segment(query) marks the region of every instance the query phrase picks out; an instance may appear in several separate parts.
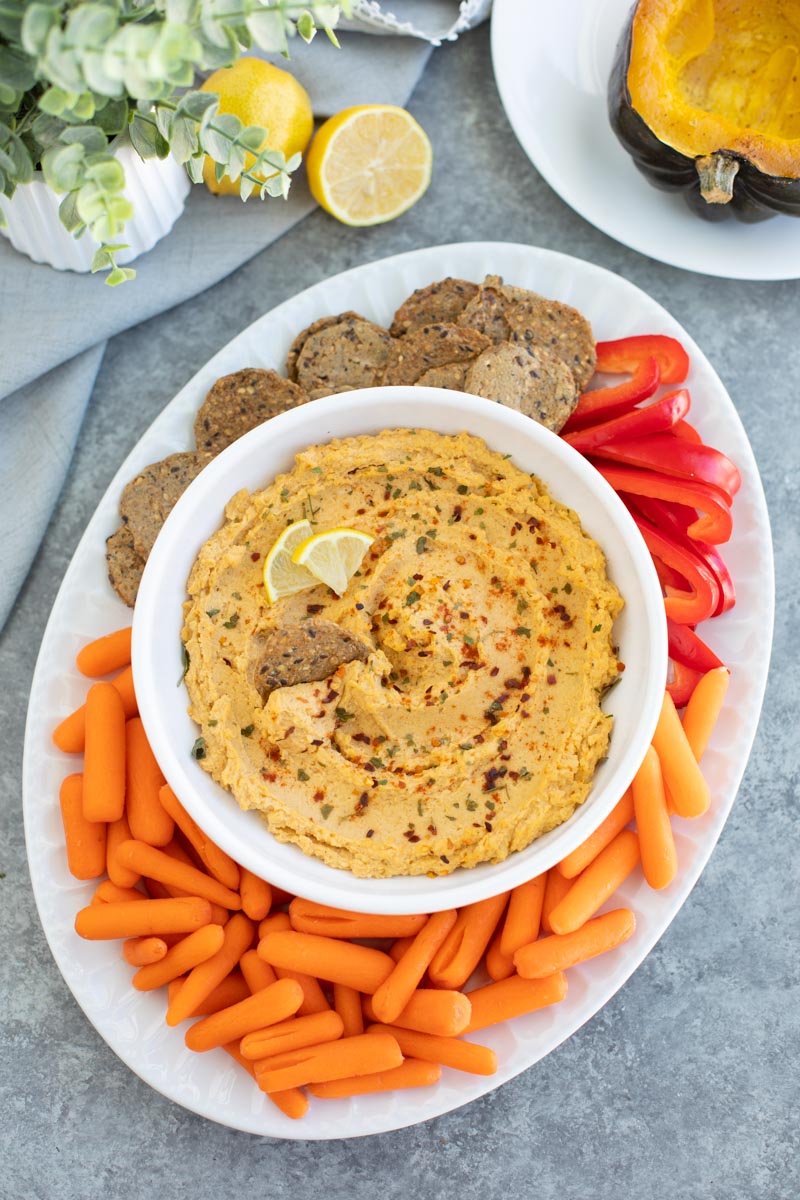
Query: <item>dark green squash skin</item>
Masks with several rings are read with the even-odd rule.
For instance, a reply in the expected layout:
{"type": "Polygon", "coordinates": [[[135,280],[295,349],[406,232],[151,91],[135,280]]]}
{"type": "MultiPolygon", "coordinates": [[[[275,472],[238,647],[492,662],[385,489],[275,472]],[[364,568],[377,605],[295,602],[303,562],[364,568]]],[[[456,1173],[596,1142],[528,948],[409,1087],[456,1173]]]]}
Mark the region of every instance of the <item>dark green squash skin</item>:
{"type": "Polygon", "coordinates": [[[618,139],[633,159],[636,166],[652,185],[662,190],[681,192],[694,213],[708,221],[718,221],[732,218],[749,223],[759,222],[778,214],[800,216],[800,180],[766,175],[740,155],[729,153],[741,163],[734,181],[732,200],[725,204],[706,203],[700,192],[699,180],[693,159],[680,153],[659,140],[633,107],[627,81],[631,50],[633,17],[636,10],[635,4],[617,46],[608,89],[608,107],[610,123],[618,139]]]}

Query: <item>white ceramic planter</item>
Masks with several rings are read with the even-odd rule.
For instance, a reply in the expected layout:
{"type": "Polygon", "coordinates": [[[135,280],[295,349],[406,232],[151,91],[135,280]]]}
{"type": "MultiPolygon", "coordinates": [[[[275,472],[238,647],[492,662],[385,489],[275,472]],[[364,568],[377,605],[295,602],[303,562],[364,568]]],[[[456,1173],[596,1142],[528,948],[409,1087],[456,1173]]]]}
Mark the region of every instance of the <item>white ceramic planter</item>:
{"type": "MultiPolygon", "coordinates": [[[[57,269],[88,273],[98,244],[87,231],[78,239],[68,232],[59,219],[58,210],[62,197],[47,186],[38,171],[32,182],[18,187],[10,200],[0,194],[0,204],[6,223],[0,230],[10,241],[14,248],[38,263],[46,263],[57,269]]],[[[151,248],[169,232],[182,212],[191,184],[183,167],[172,158],[142,160],[129,143],[124,142],[116,148],[116,154],[125,171],[125,195],[133,204],[134,214],[126,225],[120,240],[129,247],[116,256],[120,264],[128,263],[151,248]]]]}

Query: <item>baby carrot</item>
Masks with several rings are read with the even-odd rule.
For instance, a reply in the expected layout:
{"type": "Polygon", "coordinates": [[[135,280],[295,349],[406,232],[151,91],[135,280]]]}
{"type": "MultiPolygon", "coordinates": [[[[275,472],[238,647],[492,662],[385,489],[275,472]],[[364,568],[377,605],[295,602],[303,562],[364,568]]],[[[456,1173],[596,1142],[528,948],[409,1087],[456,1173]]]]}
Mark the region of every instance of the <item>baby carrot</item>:
{"type": "Polygon", "coordinates": [[[706,812],[710,803],[710,796],[707,784],[700,770],[671,697],[665,692],[661,713],[652,741],[661,763],[664,782],[669,789],[676,812],[683,817],[697,817],[706,812]]]}
{"type": "Polygon", "coordinates": [[[91,678],[98,678],[129,665],[131,661],[131,627],[127,627],[90,642],[81,649],[76,658],[77,669],[84,675],[91,678]]]}
{"type": "Polygon", "coordinates": [[[262,990],[277,980],[277,976],[271,966],[259,957],[255,949],[249,949],[241,956],[239,964],[243,976],[249,988],[251,993],[262,990]]]}
{"type": "Polygon", "coordinates": [[[268,933],[259,943],[258,952],[261,957],[275,967],[298,971],[334,982],[344,983],[362,992],[373,994],[392,971],[395,964],[389,956],[377,950],[359,945],[294,931],[268,933]]]}
{"type": "MultiPolygon", "coordinates": [[[[188,1016],[205,1016],[213,1014],[240,1002],[251,994],[251,990],[240,972],[236,971],[226,977],[188,1016]]],[[[168,1006],[172,1005],[188,976],[182,976],[168,982],[168,1006]]]]}
{"type": "Polygon", "coordinates": [[[550,923],[552,932],[559,934],[569,933],[580,928],[620,886],[640,861],[639,839],[632,830],[623,830],[614,840],[585,870],[572,885],[568,893],[550,913],[550,923]]]}
{"type": "Polygon", "coordinates": [[[181,862],[160,850],[135,840],[127,840],[117,848],[117,859],[121,864],[168,885],[172,884],[193,895],[197,895],[235,911],[241,909],[241,901],[239,896],[202,871],[181,862]]]}
{"type": "Polygon", "coordinates": [[[79,911],[75,920],[75,928],[79,936],[92,940],[157,935],[168,933],[190,932],[209,923],[212,908],[206,899],[188,897],[183,899],[152,900],[91,905],[79,911]]]}
{"type": "Polygon", "coordinates": [[[546,882],[546,872],[516,887],[510,891],[508,908],[502,930],[500,942],[500,951],[504,957],[511,958],[519,947],[535,940],[539,934],[541,918],[546,882]]]}
{"type": "Polygon", "coordinates": [[[141,873],[126,866],[120,861],[118,852],[121,845],[126,841],[130,839],[131,835],[126,813],[123,812],[122,817],[108,824],[106,857],[107,861],[106,867],[110,880],[118,886],[124,888],[133,888],[140,878],[141,873]]]}
{"type": "MultiPolygon", "coordinates": [[[[251,949],[245,952],[240,961],[240,968],[251,994],[264,989],[276,981],[276,976],[271,966],[259,958],[255,950],[251,949]]],[[[267,1098],[291,1119],[299,1119],[308,1111],[308,1099],[299,1088],[291,1088],[271,1095],[267,1098]]],[[[232,1053],[231,1045],[235,1045],[238,1059],[242,1064],[247,1063],[247,1067],[255,1080],[253,1065],[241,1056],[238,1041],[225,1047],[232,1053]]]]}
{"type": "Polygon", "coordinates": [[[239,884],[242,903],[242,907],[247,917],[254,921],[260,921],[266,917],[270,910],[272,902],[271,885],[245,868],[240,866],[240,877],[239,884]]]}
{"type": "Polygon", "coordinates": [[[175,1026],[194,1013],[202,1002],[235,968],[243,955],[251,946],[255,930],[253,923],[242,913],[235,913],[223,928],[221,945],[214,955],[196,965],[187,978],[179,995],[169,1003],[166,1019],[168,1025],[175,1026]]]}
{"type": "Polygon", "coordinates": [[[282,1052],[318,1045],[341,1038],[344,1031],[342,1019],[335,1011],[328,1011],[305,1016],[298,1016],[265,1029],[248,1034],[241,1041],[241,1051],[244,1057],[250,1060],[264,1059],[282,1052]]]}
{"type": "Polygon", "coordinates": [[[677,858],[675,844],[667,808],[661,766],[656,751],[650,746],[632,784],[636,826],[640,848],[643,874],[649,886],[660,891],[671,883],[677,871],[677,858]]]}
{"type": "Polygon", "coordinates": [[[393,959],[397,964],[414,941],[413,936],[395,939],[388,952],[393,959]]]}
{"type": "Polygon", "coordinates": [[[191,933],[169,949],[165,957],[161,961],[140,968],[134,976],[132,981],[135,988],[141,991],[153,990],[167,984],[170,980],[191,970],[218,953],[223,943],[224,937],[223,928],[215,924],[209,924],[191,933]]]}
{"type": "Polygon", "coordinates": [[[484,963],[490,979],[496,982],[506,978],[514,973],[513,958],[503,955],[501,948],[502,928],[495,935],[485,955],[484,963]]]}
{"type": "Polygon", "coordinates": [[[493,1075],[497,1070],[497,1057],[495,1052],[488,1047],[454,1038],[436,1036],[409,1030],[393,1025],[370,1025],[368,1033],[385,1032],[395,1037],[405,1057],[420,1059],[469,1073],[483,1075],[493,1075]]]}
{"type": "Polygon", "coordinates": [[[110,880],[104,880],[98,886],[94,894],[93,901],[99,901],[105,903],[114,903],[124,901],[141,901],[148,898],[144,893],[134,888],[119,887],[110,880]]]}
{"type": "Polygon", "coordinates": [[[272,904],[273,910],[291,902],[295,897],[295,895],[275,886],[274,884],[271,884],[272,894],[272,904]]]}
{"type": "Polygon", "coordinates": [[[223,885],[233,891],[239,886],[239,867],[226,853],[207,837],[182,806],[169,785],[165,784],[159,791],[159,799],[169,815],[196,851],[209,873],[223,885]]]}
{"type": "Polygon", "coordinates": [[[66,777],[61,784],[59,798],[69,871],[76,879],[85,880],[96,878],[104,874],[106,865],[106,846],[107,824],[87,821],[83,811],[83,775],[73,774],[66,777]]]}
{"type": "Polygon", "coordinates": [[[380,1022],[392,1023],[408,1003],[433,958],[456,923],[457,911],[453,909],[433,914],[420,929],[407,951],[397,963],[391,973],[375,992],[372,999],[372,1006],[380,1022]]]}
{"type": "Polygon", "coordinates": [[[558,973],[541,980],[527,980],[515,975],[509,978],[472,991],[468,994],[472,1005],[471,1019],[464,1033],[472,1033],[491,1025],[518,1017],[561,1001],[567,994],[567,981],[564,973],[558,973]]]}
{"type": "Polygon", "coordinates": [[[122,701],[118,691],[109,683],[101,682],[93,685],[89,690],[86,703],[86,738],[84,768],[83,799],[84,816],[90,821],[116,821],[123,815],[125,794],[125,719],[122,701]]]}
{"type": "Polygon", "coordinates": [[[633,801],[632,790],[628,788],[612,811],[588,838],[557,865],[557,870],[567,879],[574,879],[633,819],[633,801]]]}
{"type": "Polygon", "coordinates": [[[526,979],[539,979],[550,976],[612,949],[626,941],[633,934],[635,927],[635,916],[629,909],[617,909],[589,920],[579,930],[562,935],[551,935],[521,948],[514,954],[514,963],[520,976],[526,979]]]}
{"type": "Polygon", "coordinates": [[[129,938],[125,941],[122,948],[123,956],[130,965],[140,967],[161,961],[167,955],[168,949],[166,941],[159,937],[154,936],[129,938]]]}
{"type": "Polygon", "coordinates": [[[416,935],[428,919],[426,915],[398,916],[359,913],[315,903],[297,896],[288,907],[292,928],[299,931],[336,938],[392,938],[416,935]]]}
{"type": "Polygon", "coordinates": [[[197,1022],[188,1029],[185,1036],[185,1042],[188,1048],[199,1052],[209,1050],[242,1037],[246,1034],[284,1020],[296,1012],[302,1000],[302,992],[298,984],[291,980],[281,980],[255,993],[241,1002],[197,1022]]]}
{"type": "Polygon", "coordinates": [[[350,1077],[352,1078],[310,1084],[308,1088],[309,1093],[317,1098],[328,1099],[344,1098],[359,1095],[434,1085],[441,1077],[441,1070],[439,1066],[431,1062],[410,1058],[403,1061],[400,1066],[368,1075],[350,1077]]]}
{"type": "Polygon", "coordinates": [[[395,1039],[387,1034],[363,1035],[341,1039],[321,1045],[287,1052],[260,1061],[256,1066],[256,1075],[259,1087],[268,1093],[288,1088],[371,1074],[398,1066],[403,1062],[403,1056],[395,1039]]]}
{"type": "MultiPolygon", "coordinates": [[[[57,747],[66,753],[83,753],[85,746],[85,728],[86,704],[77,709],[62,721],[53,732],[53,740],[57,747]]],[[[138,714],[138,708],[135,696],[131,667],[127,667],[110,683],[121,695],[126,720],[138,714]]]]}
{"type": "Polygon", "coordinates": [[[150,845],[160,847],[166,846],[173,837],[174,823],[159,801],[159,791],[164,782],[164,778],[151,749],[140,718],[136,717],[126,722],[126,814],[133,837],[150,845]]]}
{"type": "Polygon", "coordinates": [[[259,940],[267,935],[267,933],[290,930],[292,928],[290,918],[288,913],[280,912],[272,912],[261,920],[258,928],[259,940]]]}
{"type": "Polygon", "coordinates": [[[550,915],[552,911],[571,888],[572,881],[563,876],[556,868],[551,868],[547,873],[540,926],[544,932],[553,932],[550,922],[550,915]]]}
{"type": "Polygon", "coordinates": [[[298,1011],[298,1015],[303,1016],[309,1015],[330,1010],[330,1006],[320,985],[318,980],[310,974],[278,966],[275,971],[278,978],[282,979],[286,978],[295,980],[301,987],[303,991],[303,1001],[298,1011]]]}
{"type": "Polygon", "coordinates": [[[505,908],[508,892],[467,906],[459,911],[456,922],[431,961],[428,972],[431,983],[436,987],[459,990],[470,977],[484,953],[490,941],[505,908]]]}
{"type": "Polygon", "coordinates": [[[722,707],[730,680],[730,671],[724,667],[718,667],[707,672],[697,684],[685,709],[682,725],[685,734],[696,760],[700,761],[704,753],[722,707]]]}
{"type": "Polygon", "coordinates": [[[344,984],[334,983],[333,988],[333,998],[334,1008],[342,1020],[344,1031],[344,1036],[348,1037],[364,1033],[364,1024],[360,993],[344,984]]]}
{"type": "MultiPolygon", "coordinates": [[[[417,989],[393,1023],[402,1027],[441,1036],[457,1036],[465,1031],[471,1019],[471,1007],[469,997],[462,992],[440,989],[417,989]]],[[[370,997],[365,997],[363,1002],[364,1012],[369,1020],[375,1022],[377,1017],[370,997]]]]}

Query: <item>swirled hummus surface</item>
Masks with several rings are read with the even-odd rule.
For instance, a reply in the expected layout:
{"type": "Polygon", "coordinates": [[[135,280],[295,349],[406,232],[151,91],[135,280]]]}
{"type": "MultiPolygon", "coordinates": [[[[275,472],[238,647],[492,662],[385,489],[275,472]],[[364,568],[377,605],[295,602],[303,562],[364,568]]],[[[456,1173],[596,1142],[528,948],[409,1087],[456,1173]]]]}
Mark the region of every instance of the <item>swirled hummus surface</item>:
{"type": "Polygon", "coordinates": [[[400,429],[313,446],[297,456],[294,468],[257,493],[239,492],[228,504],[223,525],[200,550],[189,580],[183,637],[189,657],[190,714],[201,728],[202,766],[246,808],[260,811],[274,837],[361,877],[450,873],[457,867],[500,861],[564,821],[585,799],[608,747],[612,721],[601,709],[602,695],[621,670],[614,648],[613,623],[623,604],[599,546],[582,530],[578,516],[552,498],[544,486],[476,437],[400,429]],[[318,532],[347,525],[376,538],[342,598],[322,584],[269,605],[262,582],[263,559],[287,524],[306,517],[318,532]],[[367,647],[366,661],[347,661],[327,680],[275,688],[264,702],[255,685],[253,665],[264,637],[282,626],[317,620],[336,623],[367,647]]]}

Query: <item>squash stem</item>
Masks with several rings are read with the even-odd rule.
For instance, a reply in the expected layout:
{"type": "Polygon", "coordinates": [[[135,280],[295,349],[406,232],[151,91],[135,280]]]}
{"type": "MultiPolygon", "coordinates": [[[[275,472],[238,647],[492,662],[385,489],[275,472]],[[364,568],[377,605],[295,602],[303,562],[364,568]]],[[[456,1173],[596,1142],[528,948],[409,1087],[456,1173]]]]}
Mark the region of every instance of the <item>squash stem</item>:
{"type": "Polygon", "coordinates": [[[712,204],[728,204],[733,196],[733,185],[740,166],[739,160],[719,151],[695,160],[695,166],[699,177],[701,194],[706,202],[712,204]]]}

